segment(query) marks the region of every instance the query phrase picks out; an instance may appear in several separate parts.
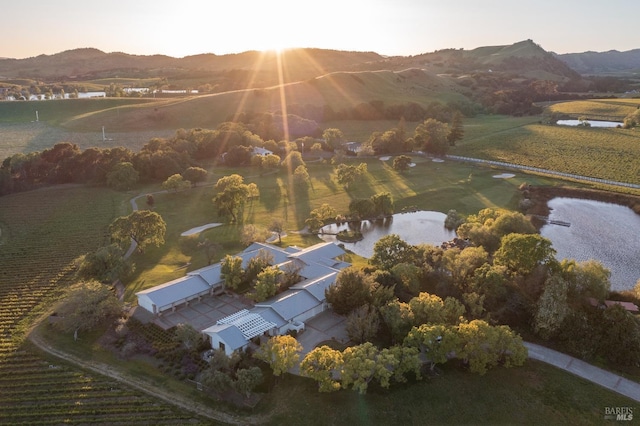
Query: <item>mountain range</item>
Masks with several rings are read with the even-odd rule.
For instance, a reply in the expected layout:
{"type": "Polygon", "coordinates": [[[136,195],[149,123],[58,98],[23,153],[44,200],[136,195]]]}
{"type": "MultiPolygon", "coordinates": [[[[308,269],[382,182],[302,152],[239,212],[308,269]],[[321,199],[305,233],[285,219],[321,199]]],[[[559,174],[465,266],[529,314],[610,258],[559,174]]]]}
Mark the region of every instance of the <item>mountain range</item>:
{"type": "Polygon", "coordinates": [[[205,78],[213,74],[223,74],[228,78],[236,78],[244,73],[254,73],[254,87],[264,87],[281,82],[301,81],[338,71],[367,71],[384,70],[399,71],[409,68],[419,68],[441,73],[461,73],[490,70],[513,73],[531,78],[555,80],[575,79],[580,74],[627,73],[640,70],[640,49],[624,52],[613,51],[600,53],[590,52],[557,55],[546,51],[530,39],[510,45],[482,47],[470,50],[448,49],[407,57],[386,57],[373,52],[355,52],[308,48],[285,50],[280,59],[275,52],[248,51],[243,53],[222,55],[204,54],[177,58],[161,55],[142,56],[118,52],[106,53],[94,48],[74,49],[51,55],[44,55],[23,59],[0,59],[0,77],[6,80],[26,78],[52,82],[57,81],[82,80],[119,77],[168,77],[185,76],[205,78]],[[279,77],[274,72],[280,62],[283,66],[285,74],[279,77]]]}

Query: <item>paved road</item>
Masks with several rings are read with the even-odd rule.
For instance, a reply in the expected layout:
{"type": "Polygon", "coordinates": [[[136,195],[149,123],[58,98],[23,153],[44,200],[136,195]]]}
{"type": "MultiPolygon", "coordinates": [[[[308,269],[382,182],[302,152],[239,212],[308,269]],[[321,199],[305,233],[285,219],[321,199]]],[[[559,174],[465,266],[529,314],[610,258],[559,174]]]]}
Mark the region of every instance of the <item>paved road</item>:
{"type": "Polygon", "coordinates": [[[640,402],[640,384],[594,366],[575,358],[548,348],[533,343],[525,342],[524,345],[528,348],[530,358],[547,363],[604,387],[613,391],[617,392],[634,400],[640,402]]]}

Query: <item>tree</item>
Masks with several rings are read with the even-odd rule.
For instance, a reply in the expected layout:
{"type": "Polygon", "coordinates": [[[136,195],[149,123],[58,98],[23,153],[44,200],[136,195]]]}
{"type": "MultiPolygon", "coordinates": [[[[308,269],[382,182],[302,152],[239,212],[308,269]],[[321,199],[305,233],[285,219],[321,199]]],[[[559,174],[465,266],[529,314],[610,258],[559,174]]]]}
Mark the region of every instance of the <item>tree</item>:
{"type": "Polygon", "coordinates": [[[359,307],[354,310],[347,316],[346,323],[346,330],[347,334],[352,341],[359,344],[370,340],[377,335],[380,322],[377,310],[371,305],[366,304],[359,307]]]}
{"type": "Polygon", "coordinates": [[[341,150],[343,147],[346,140],[341,130],[336,128],[329,128],[324,131],[322,136],[328,146],[333,150],[341,150]]]}
{"type": "Polygon", "coordinates": [[[178,174],[175,174],[168,177],[162,184],[162,188],[170,192],[177,192],[185,190],[191,188],[192,184],[190,181],[184,179],[182,175],[178,174]]]}
{"type": "Polygon", "coordinates": [[[242,268],[242,257],[236,256],[226,255],[221,263],[221,275],[224,280],[224,286],[233,290],[236,290],[239,286],[243,279],[244,272],[242,268]]]}
{"type": "Polygon", "coordinates": [[[249,195],[249,190],[248,185],[244,184],[242,176],[234,174],[222,178],[217,181],[215,188],[218,192],[213,199],[214,204],[218,207],[219,214],[225,216],[230,216],[233,222],[237,222],[241,219],[244,205],[249,195]]]}
{"type": "Polygon", "coordinates": [[[293,178],[294,184],[296,188],[303,189],[307,189],[310,183],[310,177],[307,169],[305,165],[301,165],[296,167],[293,174],[293,178]]]}
{"type": "Polygon", "coordinates": [[[91,330],[98,326],[109,324],[122,314],[122,304],[115,296],[112,290],[107,286],[95,281],[87,281],[80,284],[72,289],[68,295],[57,309],[57,316],[61,319],[54,324],[64,332],[74,332],[74,338],[77,338],[78,331],[84,331],[91,330]]]}
{"type": "Polygon", "coordinates": [[[305,223],[311,232],[316,231],[323,226],[326,220],[335,217],[336,211],[329,204],[324,203],[319,208],[313,209],[310,213],[310,217],[305,220],[305,223]]]}
{"type": "Polygon", "coordinates": [[[373,254],[369,261],[372,265],[385,270],[391,270],[396,265],[400,263],[411,263],[413,255],[413,247],[400,238],[397,234],[389,234],[378,240],[374,245],[373,254]]]}
{"type": "Polygon", "coordinates": [[[256,366],[245,369],[239,369],[236,373],[236,380],[233,384],[233,386],[237,392],[243,394],[246,398],[250,397],[251,393],[257,386],[261,384],[263,380],[263,376],[262,372],[260,368],[256,366]]]}
{"type": "Polygon", "coordinates": [[[410,168],[412,161],[411,157],[410,157],[406,155],[401,155],[396,157],[395,157],[393,161],[393,169],[401,173],[402,173],[410,168]]]}
{"type": "Polygon", "coordinates": [[[448,211],[444,224],[447,229],[455,231],[461,224],[465,222],[465,218],[456,211],[452,209],[448,211]]]}
{"type": "Polygon", "coordinates": [[[477,268],[488,262],[488,255],[483,247],[467,247],[463,250],[455,249],[445,250],[442,260],[444,269],[448,271],[450,275],[452,283],[463,291],[468,290],[469,283],[472,279],[477,268]]]}
{"type": "Polygon", "coordinates": [[[457,110],[453,115],[450,125],[450,129],[447,138],[450,146],[455,146],[456,141],[463,139],[464,131],[462,121],[462,114],[457,110]]]}
{"type": "Polygon", "coordinates": [[[413,326],[414,322],[414,315],[408,303],[401,302],[397,300],[395,300],[388,303],[380,308],[380,313],[383,320],[390,332],[393,342],[401,342],[406,336],[413,326]]]}
{"type": "Polygon", "coordinates": [[[422,278],[422,269],[412,264],[406,263],[400,263],[393,266],[391,270],[392,275],[396,278],[397,281],[401,283],[404,289],[413,295],[417,295],[420,291],[422,278]]]}
{"type": "Polygon", "coordinates": [[[372,302],[372,293],[377,284],[371,275],[365,273],[362,269],[353,266],[344,269],[339,272],[336,278],[336,282],[326,290],[326,299],[331,305],[334,311],[341,315],[346,315],[359,307],[372,302]]]}
{"type": "Polygon", "coordinates": [[[230,376],[225,372],[224,372],[210,368],[208,368],[204,371],[203,371],[200,377],[200,382],[205,386],[210,389],[214,390],[217,394],[224,394],[227,390],[233,386],[233,382],[230,376]]]}
{"type": "Polygon", "coordinates": [[[468,323],[461,323],[458,327],[458,333],[461,343],[459,350],[455,355],[469,364],[470,371],[483,375],[486,371],[502,362],[505,367],[523,364],[527,357],[527,351],[522,343],[522,339],[507,326],[492,327],[482,320],[474,320],[468,323]]]}
{"type": "Polygon", "coordinates": [[[638,365],[640,362],[640,322],[620,305],[613,305],[604,310],[602,317],[601,331],[598,341],[600,354],[611,362],[623,365],[638,365]]]}
{"type": "Polygon", "coordinates": [[[149,208],[150,209],[152,210],[155,204],[155,200],[152,194],[147,194],[146,197],[146,203],[149,208]]]}
{"type": "Polygon", "coordinates": [[[352,200],[349,204],[349,212],[352,218],[359,219],[364,219],[372,217],[374,213],[375,207],[373,203],[370,199],[365,199],[357,198],[352,200]]]}
{"type": "Polygon", "coordinates": [[[571,310],[568,303],[568,299],[569,283],[561,277],[553,274],[547,281],[543,292],[538,301],[537,307],[534,319],[534,328],[537,333],[544,338],[548,338],[554,335],[562,325],[565,319],[570,313],[571,310]]]}
{"type": "Polygon", "coordinates": [[[449,147],[449,140],[448,142],[449,129],[448,125],[437,120],[430,118],[417,126],[415,130],[414,137],[415,143],[425,151],[433,154],[440,155],[447,154],[449,147]]]}
{"type": "Polygon", "coordinates": [[[277,293],[279,285],[278,280],[282,272],[277,266],[269,266],[262,270],[257,276],[255,287],[255,292],[254,301],[259,302],[263,301],[273,296],[277,293]]]}
{"type": "Polygon", "coordinates": [[[422,291],[417,297],[413,298],[408,302],[414,317],[414,324],[419,325],[428,323],[435,324],[457,324],[459,321],[459,317],[463,315],[465,310],[463,305],[455,299],[449,297],[444,302],[439,296],[430,294],[422,291]]]}
{"type": "Polygon", "coordinates": [[[554,260],[555,251],[552,247],[551,241],[537,234],[510,234],[505,236],[501,240],[501,245],[494,257],[494,264],[505,266],[510,270],[521,275],[529,275],[537,266],[549,263],[554,260]]]}
{"type": "Polygon", "coordinates": [[[278,219],[274,219],[269,227],[269,231],[273,232],[274,233],[278,236],[278,244],[282,244],[281,237],[284,232],[284,223],[282,220],[278,219]]]}
{"type": "Polygon", "coordinates": [[[276,168],[280,165],[281,159],[278,155],[274,154],[268,154],[262,158],[262,167],[268,169],[272,169],[276,168]]]}
{"type": "Polygon", "coordinates": [[[117,190],[129,190],[139,181],[139,174],[131,162],[121,162],[114,165],[110,172],[107,175],[107,185],[117,190]]]}
{"type": "Polygon", "coordinates": [[[314,349],[305,356],[300,365],[300,371],[302,376],[310,378],[318,382],[319,392],[330,392],[339,390],[341,386],[336,376],[343,366],[343,357],[342,353],[327,346],[323,345],[314,349]]]}
{"type": "Polygon", "coordinates": [[[394,202],[392,197],[389,192],[381,192],[375,194],[371,196],[371,200],[374,206],[374,213],[378,216],[391,216],[394,212],[394,202]]]}
{"type": "Polygon", "coordinates": [[[303,159],[301,153],[297,151],[291,151],[284,159],[282,162],[282,166],[285,167],[288,172],[291,173],[300,166],[307,166],[303,159]]]}
{"type": "Polygon", "coordinates": [[[294,337],[286,335],[272,337],[260,346],[253,356],[267,363],[272,368],[274,376],[279,376],[283,373],[291,369],[299,361],[299,357],[302,347],[294,337]]]}
{"type": "Polygon", "coordinates": [[[336,167],[334,169],[336,176],[337,181],[340,185],[344,185],[346,189],[350,186],[348,185],[353,182],[361,176],[367,173],[367,163],[360,163],[358,166],[354,165],[340,164],[336,167]]]}
{"type": "Polygon", "coordinates": [[[204,169],[199,167],[192,167],[194,166],[188,168],[182,173],[182,177],[187,181],[191,182],[194,187],[197,186],[197,183],[205,181],[208,172],[204,169]]]}
{"type": "Polygon", "coordinates": [[[246,246],[248,246],[254,242],[264,242],[270,235],[267,229],[263,227],[251,224],[243,225],[240,239],[241,243],[246,246]]]}
{"type": "Polygon", "coordinates": [[[164,238],[166,230],[166,224],[159,214],[148,210],[137,210],[127,216],[119,217],[112,222],[109,228],[112,241],[121,244],[126,244],[133,240],[137,245],[138,250],[143,252],[146,246],[151,245],[158,247],[165,243],[164,238]]]}
{"type": "Polygon", "coordinates": [[[460,349],[460,341],[457,330],[454,326],[439,324],[423,324],[418,327],[414,327],[408,334],[404,341],[404,346],[417,348],[422,353],[423,353],[429,362],[431,371],[434,370],[437,364],[443,364],[460,349]]]}
{"type": "Polygon", "coordinates": [[[112,244],[107,246],[99,248],[97,251],[90,253],[85,256],[80,264],[78,272],[78,276],[83,279],[95,279],[104,282],[112,282],[122,275],[125,274],[131,270],[131,266],[123,257],[124,253],[118,244],[112,244]]]}
{"type": "Polygon", "coordinates": [[[202,337],[200,332],[191,325],[189,324],[181,323],[176,326],[175,336],[175,340],[183,345],[187,350],[191,350],[195,348],[202,337]]]}

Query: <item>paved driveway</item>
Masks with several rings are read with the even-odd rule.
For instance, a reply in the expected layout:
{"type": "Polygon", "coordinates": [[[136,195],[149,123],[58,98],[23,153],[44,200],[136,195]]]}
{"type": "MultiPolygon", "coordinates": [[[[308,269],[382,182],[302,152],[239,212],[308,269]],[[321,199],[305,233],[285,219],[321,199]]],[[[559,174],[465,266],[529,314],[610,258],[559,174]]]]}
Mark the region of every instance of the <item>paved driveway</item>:
{"type": "Polygon", "coordinates": [[[298,337],[298,341],[303,347],[301,354],[301,358],[316,347],[320,342],[334,339],[342,343],[347,343],[349,339],[347,335],[345,327],[346,323],[346,317],[335,314],[332,310],[328,310],[305,322],[305,329],[298,337]]]}
{"type": "Polygon", "coordinates": [[[181,323],[186,323],[191,325],[197,330],[203,330],[215,324],[217,320],[232,314],[242,309],[250,309],[252,306],[240,297],[225,294],[218,296],[204,296],[201,301],[191,301],[188,306],[181,306],[174,312],[166,312],[152,320],[155,324],[166,330],[181,323]]]}

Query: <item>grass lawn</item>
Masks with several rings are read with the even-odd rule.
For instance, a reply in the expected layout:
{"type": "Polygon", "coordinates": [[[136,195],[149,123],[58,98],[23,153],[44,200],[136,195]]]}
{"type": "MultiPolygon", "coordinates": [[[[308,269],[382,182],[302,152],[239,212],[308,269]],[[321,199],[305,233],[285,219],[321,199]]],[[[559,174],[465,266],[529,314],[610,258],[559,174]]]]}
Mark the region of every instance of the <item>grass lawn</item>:
{"type": "Polygon", "coordinates": [[[480,376],[450,367],[445,368],[441,376],[405,385],[398,385],[389,390],[371,388],[365,396],[350,390],[327,394],[318,393],[315,382],[291,376],[286,377],[262,404],[274,404],[276,413],[269,424],[348,425],[453,424],[603,424],[605,407],[620,406],[638,406],[634,402],[555,368],[535,361],[528,361],[523,367],[510,369],[498,368],[480,376]]]}

